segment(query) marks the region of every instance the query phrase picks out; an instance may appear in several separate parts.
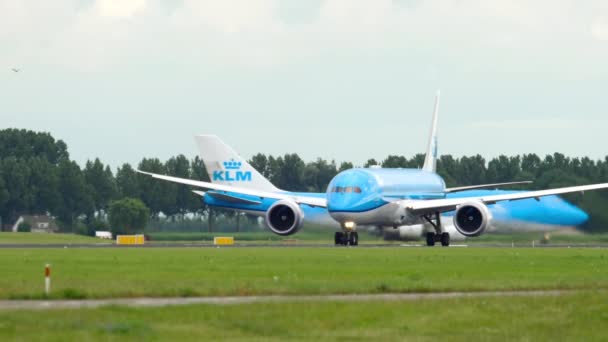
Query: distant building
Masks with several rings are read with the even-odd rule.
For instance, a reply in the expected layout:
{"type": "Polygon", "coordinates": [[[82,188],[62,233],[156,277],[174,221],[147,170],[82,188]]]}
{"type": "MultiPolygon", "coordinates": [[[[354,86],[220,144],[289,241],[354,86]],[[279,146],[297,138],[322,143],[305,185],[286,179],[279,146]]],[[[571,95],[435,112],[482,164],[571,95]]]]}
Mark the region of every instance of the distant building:
{"type": "Polygon", "coordinates": [[[97,231],[96,230],[95,235],[97,238],[106,239],[112,239],[112,233],[109,231],[97,231]]]}
{"type": "Polygon", "coordinates": [[[47,215],[21,215],[12,228],[12,232],[17,232],[18,228],[21,223],[28,223],[31,228],[31,232],[40,233],[53,233],[58,231],[58,227],[54,219],[47,215]]]}

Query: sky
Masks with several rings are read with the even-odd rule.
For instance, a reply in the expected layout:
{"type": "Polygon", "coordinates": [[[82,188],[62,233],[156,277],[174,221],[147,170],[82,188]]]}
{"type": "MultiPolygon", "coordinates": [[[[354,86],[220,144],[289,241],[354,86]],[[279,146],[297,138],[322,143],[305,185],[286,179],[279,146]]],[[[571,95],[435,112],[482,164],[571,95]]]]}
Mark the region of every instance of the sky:
{"type": "Polygon", "coordinates": [[[275,155],[297,152],[307,162],[319,157],[362,165],[369,157],[381,160],[390,154],[411,156],[425,151],[435,93],[441,88],[439,120],[439,153],[458,156],[480,154],[488,159],[503,154],[536,153],[542,155],[559,152],[578,157],[605,158],[608,141],[608,2],[604,0],[577,1],[391,0],[0,0],[0,128],[21,128],[48,132],[67,143],[72,158],[82,164],[96,157],[115,167],[127,162],[135,164],[143,157],[167,158],[181,153],[191,158],[197,153],[193,138],[194,134],[217,134],[247,159],[258,152],[275,155]]]}

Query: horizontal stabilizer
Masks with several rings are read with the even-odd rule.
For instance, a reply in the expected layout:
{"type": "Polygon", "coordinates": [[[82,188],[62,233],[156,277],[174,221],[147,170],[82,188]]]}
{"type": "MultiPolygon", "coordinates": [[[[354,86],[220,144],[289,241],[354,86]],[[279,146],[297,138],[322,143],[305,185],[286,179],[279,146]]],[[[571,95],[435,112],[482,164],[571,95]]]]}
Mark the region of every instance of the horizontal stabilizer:
{"type": "Polygon", "coordinates": [[[521,184],[529,184],[534,183],[531,181],[519,181],[515,182],[510,182],[500,183],[486,184],[480,185],[466,186],[460,187],[448,188],[444,191],[447,193],[450,193],[469,190],[480,189],[494,188],[502,186],[516,185],[521,184]]]}
{"type": "Polygon", "coordinates": [[[257,201],[243,198],[227,194],[215,192],[192,191],[196,194],[203,196],[212,197],[222,201],[229,202],[235,204],[249,204],[254,205],[261,204],[261,201],[257,201]]]}

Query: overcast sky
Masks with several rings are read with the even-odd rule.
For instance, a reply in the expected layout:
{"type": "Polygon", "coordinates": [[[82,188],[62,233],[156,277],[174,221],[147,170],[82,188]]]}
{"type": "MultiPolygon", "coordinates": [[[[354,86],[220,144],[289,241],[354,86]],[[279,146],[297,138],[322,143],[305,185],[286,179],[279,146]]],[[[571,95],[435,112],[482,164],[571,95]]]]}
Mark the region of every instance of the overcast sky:
{"type": "Polygon", "coordinates": [[[247,158],[258,152],[276,155],[295,152],[308,161],[320,157],[363,164],[371,156],[381,160],[389,154],[411,155],[424,152],[435,93],[441,88],[439,153],[459,156],[479,153],[488,158],[502,154],[562,152],[572,156],[605,157],[608,139],[608,1],[367,0],[221,0],[0,0],[0,128],[14,127],[45,131],[67,142],[72,157],[80,163],[96,156],[115,167],[124,162],[137,163],[143,156],[165,158],[182,153],[192,158],[197,152],[192,136],[199,133],[217,134],[247,158]]]}

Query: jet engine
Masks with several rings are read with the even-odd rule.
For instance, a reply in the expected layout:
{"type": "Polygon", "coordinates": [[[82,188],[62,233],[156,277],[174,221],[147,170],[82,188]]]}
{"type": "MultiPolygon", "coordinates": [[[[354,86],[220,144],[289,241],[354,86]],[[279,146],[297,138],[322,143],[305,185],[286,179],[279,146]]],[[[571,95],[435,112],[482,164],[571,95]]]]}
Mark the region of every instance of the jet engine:
{"type": "Polygon", "coordinates": [[[271,206],[267,211],[265,217],[265,221],[268,227],[273,233],[284,236],[291,235],[299,231],[303,225],[304,213],[298,204],[291,200],[280,200],[271,205],[271,206]]]}
{"type": "Polygon", "coordinates": [[[491,219],[491,215],[486,205],[480,202],[468,202],[457,207],[453,219],[456,230],[463,235],[470,237],[478,236],[482,234],[490,224],[491,219]]]}

